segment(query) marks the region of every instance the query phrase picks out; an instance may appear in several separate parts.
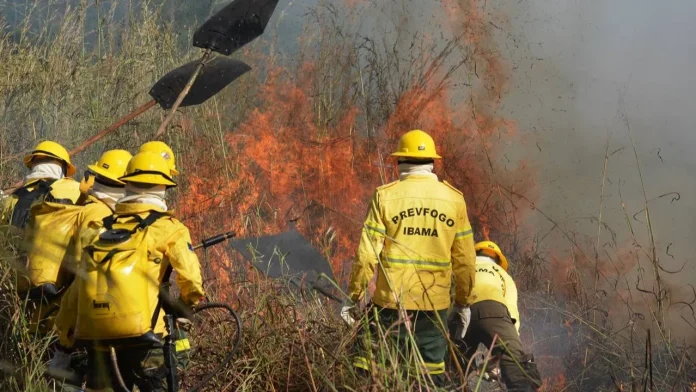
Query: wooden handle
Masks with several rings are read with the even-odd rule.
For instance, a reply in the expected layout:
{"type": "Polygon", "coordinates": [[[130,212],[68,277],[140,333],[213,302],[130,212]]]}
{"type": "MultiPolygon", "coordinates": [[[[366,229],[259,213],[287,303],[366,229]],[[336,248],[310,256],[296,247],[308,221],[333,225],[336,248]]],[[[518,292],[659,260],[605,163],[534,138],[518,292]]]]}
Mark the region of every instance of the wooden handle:
{"type": "Polygon", "coordinates": [[[126,115],[105,129],[90,138],[76,147],[69,151],[69,155],[72,156],[81,152],[96,142],[100,140],[109,134],[112,133],[131,120],[137,117],[154,106],[155,106],[156,102],[154,99],[139,107],[132,112],[126,115]]]}
{"type": "Polygon", "coordinates": [[[179,95],[173,105],[170,111],[165,119],[161,124],[157,132],[154,137],[156,139],[162,136],[165,131],[167,126],[171,121],[176,111],[183,101],[186,96],[189,92],[203,67],[212,53],[211,49],[207,49],[202,57],[199,62],[184,88],[179,95]]]}

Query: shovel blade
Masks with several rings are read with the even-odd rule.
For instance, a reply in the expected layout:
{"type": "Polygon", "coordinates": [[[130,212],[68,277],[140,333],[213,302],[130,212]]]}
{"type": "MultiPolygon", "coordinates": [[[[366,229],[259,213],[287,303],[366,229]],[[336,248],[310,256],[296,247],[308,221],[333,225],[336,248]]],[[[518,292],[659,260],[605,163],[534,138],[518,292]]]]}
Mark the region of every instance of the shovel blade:
{"type": "Polygon", "coordinates": [[[246,259],[255,268],[270,278],[285,279],[289,280],[296,284],[302,283],[307,287],[316,289],[325,295],[333,291],[333,286],[326,279],[322,279],[322,274],[334,281],[333,272],[330,263],[299,232],[292,230],[275,235],[229,241],[229,245],[246,259]]]}
{"type": "Polygon", "coordinates": [[[214,51],[227,56],[252,41],[263,33],[278,3],[278,0],[235,0],[223,8],[210,18],[194,32],[193,46],[214,51]]]}
{"type": "MultiPolygon", "coordinates": [[[[241,61],[221,57],[217,57],[206,63],[191,89],[182,102],[180,107],[199,105],[212,97],[228,85],[251,69],[249,65],[241,61]]],[[[149,92],[150,96],[164,109],[170,109],[185,86],[199,62],[193,61],[170,72],[156,82],[149,92]]]]}

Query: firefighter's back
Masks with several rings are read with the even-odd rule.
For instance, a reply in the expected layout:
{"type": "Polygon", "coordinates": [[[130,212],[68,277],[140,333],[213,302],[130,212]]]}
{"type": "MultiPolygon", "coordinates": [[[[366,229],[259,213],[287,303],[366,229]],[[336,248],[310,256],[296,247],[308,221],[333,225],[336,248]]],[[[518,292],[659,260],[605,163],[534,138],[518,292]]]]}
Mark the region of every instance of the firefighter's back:
{"type": "Polygon", "coordinates": [[[438,310],[448,308],[450,301],[450,290],[452,269],[451,258],[451,250],[461,221],[466,219],[466,209],[464,199],[461,193],[447,183],[438,181],[436,177],[423,175],[411,175],[405,179],[379,188],[377,192],[386,230],[386,237],[382,259],[386,274],[378,273],[378,290],[375,295],[375,302],[386,307],[396,307],[393,294],[380,288],[388,287],[387,278],[395,286],[393,290],[400,292],[403,304],[407,309],[430,310],[438,310]]]}

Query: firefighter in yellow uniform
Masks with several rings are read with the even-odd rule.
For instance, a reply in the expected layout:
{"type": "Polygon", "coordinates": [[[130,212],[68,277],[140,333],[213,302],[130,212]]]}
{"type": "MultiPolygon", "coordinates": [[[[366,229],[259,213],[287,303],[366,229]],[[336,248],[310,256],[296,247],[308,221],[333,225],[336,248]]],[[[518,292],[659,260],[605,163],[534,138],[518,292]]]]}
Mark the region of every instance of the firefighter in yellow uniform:
{"type": "MultiPolygon", "coordinates": [[[[151,152],[161,156],[166,161],[169,166],[172,177],[179,175],[181,173],[177,170],[176,163],[176,157],[171,147],[162,141],[150,141],[145,143],[139,148],[138,152],[151,152]]],[[[188,366],[190,354],[190,348],[187,333],[180,329],[174,330],[174,335],[177,345],[177,360],[178,358],[180,368],[184,369],[188,366]]]]}
{"type": "MultiPolygon", "coordinates": [[[[106,217],[112,215],[117,201],[125,196],[125,183],[119,180],[126,172],[126,168],[132,156],[127,150],[111,150],[104,153],[95,164],[88,166],[88,172],[84,177],[90,177],[86,200],[83,207],[75,219],[75,229],[70,240],[71,254],[76,260],[81,260],[82,254],[83,242],[88,242],[97,234],[90,230],[89,223],[99,221],[106,217]]],[[[61,309],[56,319],[56,326],[58,330],[66,333],[60,337],[60,343],[57,350],[51,360],[49,367],[55,369],[69,370],[70,364],[70,353],[73,342],[67,336],[67,332],[74,326],[76,309],[69,309],[75,304],[76,286],[72,284],[67,290],[61,302],[61,309]]]]}
{"type": "Polygon", "coordinates": [[[532,356],[525,353],[521,343],[519,333],[520,321],[517,300],[517,287],[508,272],[508,261],[497,244],[490,241],[476,243],[476,285],[471,294],[471,320],[464,339],[452,338],[460,347],[464,360],[469,360],[477,350],[480,343],[489,348],[495,335],[503,344],[497,344],[493,351],[495,355],[501,356],[499,364],[503,381],[510,392],[533,392],[541,386],[540,376],[532,356]]]}
{"type": "Polygon", "coordinates": [[[49,327],[64,289],[72,278],[73,271],[70,266],[70,256],[61,241],[63,234],[71,230],[70,221],[79,210],[80,192],[79,183],[71,177],[76,171],[65,148],[55,142],[45,141],[39,143],[31,153],[24,157],[24,163],[32,171],[24,178],[24,185],[14,192],[6,202],[4,210],[11,224],[24,230],[23,248],[26,252],[26,268],[18,274],[17,290],[20,296],[28,298],[32,304],[30,308],[32,329],[38,329],[43,332],[43,327],[49,327]]]}
{"type": "Polygon", "coordinates": [[[424,371],[420,373],[439,385],[444,382],[446,343],[445,333],[447,314],[450,304],[452,277],[456,283],[455,310],[464,325],[468,317],[468,299],[474,283],[474,241],[463,194],[446,182],[440,182],[433,172],[435,158],[439,159],[433,139],[423,131],[415,130],[407,133],[401,138],[398,149],[392,156],[398,157],[399,180],[378,188],[372,199],[362,231],[361,239],[350,277],[349,292],[353,304],[345,305],[341,313],[347,322],[352,323],[353,306],[364,297],[369,280],[377,273],[376,288],[367,312],[367,321],[359,330],[354,366],[369,372],[376,358],[371,348],[377,332],[373,328],[364,326],[380,324],[385,330],[405,317],[409,319],[417,347],[410,347],[405,323],[400,323],[393,337],[397,345],[408,348],[405,358],[422,358],[408,365],[424,371]]]}
{"type": "Polygon", "coordinates": [[[188,306],[195,306],[204,295],[199,261],[193,250],[188,229],[168,212],[165,196],[166,189],[177,185],[172,179],[169,165],[161,155],[149,152],[135,154],[128,165],[126,175],[119,179],[125,183],[126,196],[118,201],[113,215],[89,224],[98,234],[83,250],[76,281],[76,305],[64,307],[78,310],[74,329],[59,334],[88,347],[90,371],[87,376],[87,388],[113,388],[116,379],[108,352],[109,346],[113,346],[118,360],[118,369],[129,391],[135,385],[143,392],[165,390],[164,379],[166,371],[160,338],[165,332],[158,299],[159,286],[170,266],[176,274],[176,282],[179,288],[181,301],[188,306]],[[109,265],[108,272],[102,269],[109,265]]]}
{"type": "Polygon", "coordinates": [[[3,199],[0,220],[3,225],[8,223],[23,230],[29,220],[29,212],[32,204],[45,198],[61,201],[66,198],[73,198],[77,183],[71,178],[77,169],[72,165],[68,151],[60,144],[50,141],[41,141],[32,152],[24,157],[24,165],[31,170],[25,177],[22,186],[3,199]]]}

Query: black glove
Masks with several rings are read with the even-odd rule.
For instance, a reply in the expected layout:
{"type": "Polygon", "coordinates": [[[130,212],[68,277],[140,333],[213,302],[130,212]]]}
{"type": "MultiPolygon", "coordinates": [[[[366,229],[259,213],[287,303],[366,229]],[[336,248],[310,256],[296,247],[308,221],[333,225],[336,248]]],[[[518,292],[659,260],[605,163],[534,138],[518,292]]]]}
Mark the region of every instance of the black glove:
{"type": "Polygon", "coordinates": [[[193,319],[193,311],[192,307],[186,304],[179,298],[174,299],[171,297],[161,297],[162,307],[165,313],[174,315],[177,318],[193,319]]]}

